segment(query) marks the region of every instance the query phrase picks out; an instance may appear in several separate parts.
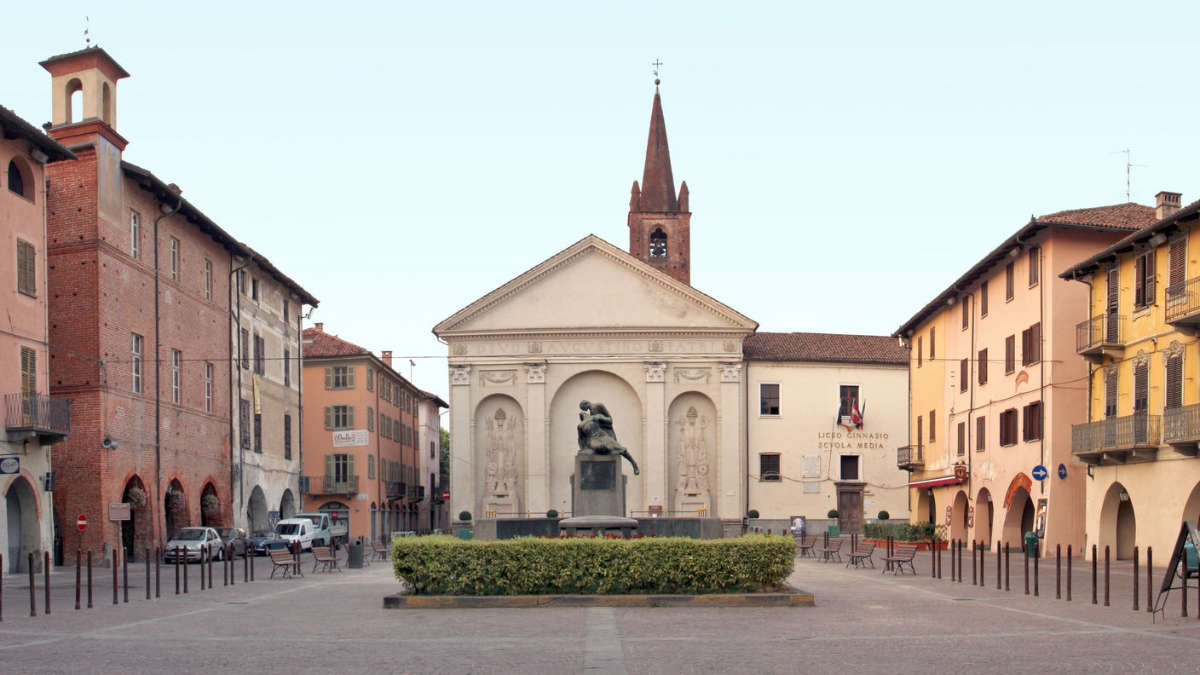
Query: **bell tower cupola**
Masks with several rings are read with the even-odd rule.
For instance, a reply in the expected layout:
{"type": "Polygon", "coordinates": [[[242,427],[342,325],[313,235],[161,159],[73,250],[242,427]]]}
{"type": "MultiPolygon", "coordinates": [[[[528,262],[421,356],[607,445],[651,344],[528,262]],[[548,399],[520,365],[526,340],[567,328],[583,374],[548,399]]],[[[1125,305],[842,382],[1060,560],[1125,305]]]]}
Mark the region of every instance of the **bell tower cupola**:
{"type": "Polygon", "coordinates": [[[632,188],[628,221],[630,237],[630,254],[686,284],[690,284],[690,216],[687,183],[682,182],[677,196],[674,183],[660,93],[656,78],[649,133],[642,180],[640,184],[635,180],[632,188]]]}
{"type": "Polygon", "coordinates": [[[50,135],[63,144],[81,141],[86,136],[98,133],[123,150],[127,142],[116,132],[117,120],[117,81],[130,75],[106,51],[96,45],[78,51],[51,57],[39,63],[52,76],[52,110],[50,135]]]}

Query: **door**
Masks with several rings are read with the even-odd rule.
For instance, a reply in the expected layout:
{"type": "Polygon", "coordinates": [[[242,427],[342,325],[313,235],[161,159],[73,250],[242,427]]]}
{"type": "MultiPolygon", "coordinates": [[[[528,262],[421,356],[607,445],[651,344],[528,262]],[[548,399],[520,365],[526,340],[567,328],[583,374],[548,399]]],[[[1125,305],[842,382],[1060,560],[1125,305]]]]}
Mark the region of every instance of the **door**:
{"type": "Polygon", "coordinates": [[[863,521],[863,484],[850,485],[840,484],[837,489],[837,508],[839,525],[843,534],[856,533],[861,533],[863,521]]]}

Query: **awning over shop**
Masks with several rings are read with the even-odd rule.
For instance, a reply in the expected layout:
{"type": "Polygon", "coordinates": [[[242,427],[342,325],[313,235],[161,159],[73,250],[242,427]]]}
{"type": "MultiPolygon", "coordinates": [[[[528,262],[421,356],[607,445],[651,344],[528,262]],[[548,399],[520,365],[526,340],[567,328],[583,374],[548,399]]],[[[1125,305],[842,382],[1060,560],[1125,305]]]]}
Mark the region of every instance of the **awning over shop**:
{"type": "Polygon", "coordinates": [[[945,476],[936,478],[913,481],[909,483],[909,488],[927,488],[940,486],[961,484],[963,481],[954,476],[945,476]]]}

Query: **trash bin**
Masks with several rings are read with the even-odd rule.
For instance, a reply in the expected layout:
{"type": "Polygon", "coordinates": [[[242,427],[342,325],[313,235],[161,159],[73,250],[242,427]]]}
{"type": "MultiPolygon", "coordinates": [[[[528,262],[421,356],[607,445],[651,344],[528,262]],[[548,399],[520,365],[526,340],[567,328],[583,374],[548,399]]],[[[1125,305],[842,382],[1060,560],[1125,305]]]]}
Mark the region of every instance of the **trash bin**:
{"type": "Polygon", "coordinates": [[[828,536],[832,537],[836,537],[840,536],[840,525],[828,525],[827,530],[828,536]]]}
{"type": "Polygon", "coordinates": [[[363,561],[364,547],[362,539],[358,538],[350,542],[348,548],[348,557],[347,566],[352,569],[361,569],[363,566],[363,561]]]}
{"type": "Polygon", "coordinates": [[[468,540],[472,539],[472,532],[470,528],[463,528],[457,532],[456,536],[460,539],[464,540],[468,540]]]}
{"type": "Polygon", "coordinates": [[[1039,545],[1037,534],[1033,531],[1029,531],[1024,534],[1024,545],[1027,556],[1031,558],[1037,557],[1037,552],[1039,545]]]}

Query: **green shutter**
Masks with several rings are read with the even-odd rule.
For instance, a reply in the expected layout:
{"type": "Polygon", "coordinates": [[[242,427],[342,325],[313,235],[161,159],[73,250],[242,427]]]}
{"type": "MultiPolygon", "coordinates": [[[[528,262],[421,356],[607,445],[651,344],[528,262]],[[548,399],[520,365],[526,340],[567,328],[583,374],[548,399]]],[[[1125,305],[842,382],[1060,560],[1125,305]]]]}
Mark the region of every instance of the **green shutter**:
{"type": "Polygon", "coordinates": [[[325,429],[333,429],[333,411],[332,406],[324,406],[324,425],[325,429]]]}
{"type": "Polygon", "coordinates": [[[352,481],[356,475],[355,470],[355,455],[351,454],[347,454],[347,477],[352,481]]]}
{"type": "Polygon", "coordinates": [[[333,389],[333,367],[324,367],[325,385],[325,389],[333,389]]]}
{"type": "Polygon", "coordinates": [[[347,370],[347,379],[346,384],[347,388],[354,388],[355,384],[355,367],[349,365],[346,370],[347,370]]]}
{"type": "Polygon", "coordinates": [[[325,475],[327,478],[327,480],[331,480],[334,475],[334,464],[335,456],[332,454],[327,454],[325,457],[325,475]]]}
{"type": "Polygon", "coordinates": [[[369,432],[374,431],[374,412],[372,407],[368,405],[367,410],[367,429],[369,432]]]}
{"type": "Polygon", "coordinates": [[[352,429],[355,427],[354,421],[354,406],[347,406],[347,428],[352,429]]]}

